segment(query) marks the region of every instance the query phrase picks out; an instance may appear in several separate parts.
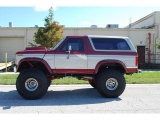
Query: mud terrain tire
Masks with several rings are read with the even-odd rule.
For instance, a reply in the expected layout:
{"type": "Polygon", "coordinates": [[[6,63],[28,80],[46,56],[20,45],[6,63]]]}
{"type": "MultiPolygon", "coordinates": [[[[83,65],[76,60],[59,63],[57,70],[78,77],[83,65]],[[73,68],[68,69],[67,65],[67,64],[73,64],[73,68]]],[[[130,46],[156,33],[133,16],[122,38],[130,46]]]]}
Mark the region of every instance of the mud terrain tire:
{"type": "Polygon", "coordinates": [[[43,96],[44,96],[48,89],[48,82],[47,78],[44,73],[37,69],[29,69],[31,70],[26,70],[20,73],[20,74],[17,79],[16,83],[16,87],[19,94],[25,99],[33,100],[41,98],[43,96]]]}
{"type": "Polygon", "coordinates": [[[106,70],[99,74],[98,79],[96,81],[96,87],[99,93],[104,97],[111,98],[115,98],[121,95],[125,89],[126,84],[123,74],[116,70],[108,69],[110,70],[106,70]]]}

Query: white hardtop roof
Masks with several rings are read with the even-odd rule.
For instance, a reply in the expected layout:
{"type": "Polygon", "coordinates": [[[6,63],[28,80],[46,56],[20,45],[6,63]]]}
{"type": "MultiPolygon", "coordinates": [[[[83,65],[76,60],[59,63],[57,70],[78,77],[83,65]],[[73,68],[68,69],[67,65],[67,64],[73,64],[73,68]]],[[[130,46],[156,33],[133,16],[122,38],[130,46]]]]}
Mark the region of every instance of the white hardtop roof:
{"type": "Polygon", "coordinates": [[[93,38],[123,38],[124,39],[129,37],[121,36],[108,36],[96,35],[87,35],[88,37],[93,38]]]}

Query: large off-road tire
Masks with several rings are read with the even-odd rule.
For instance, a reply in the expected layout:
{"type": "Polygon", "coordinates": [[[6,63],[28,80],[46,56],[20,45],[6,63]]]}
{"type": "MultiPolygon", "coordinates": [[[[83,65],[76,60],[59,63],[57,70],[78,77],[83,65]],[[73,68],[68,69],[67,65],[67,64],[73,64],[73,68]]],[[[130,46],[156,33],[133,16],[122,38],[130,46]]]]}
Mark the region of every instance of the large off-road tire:
{"type": "Polygon", "coordinates": [[[95,80],[93,81],[94,80],[90,80],[89,83],[92,87],[96,89],[96,84],[95,80]]]}
{"type": "Polygon", "coordinates": [[[115,98],[121,95],[125,89],[126,83],[123,75],[119,71],[111,69],[107,70],[106,70],[99,74],[96,81],[96,87],[99,93],[104,97],[111,98],[115,98]]]}
{"type": "Polygon", "coordinates": [[[52,80],[49,80],[48,78],[48,86],[49,88],[52,83],[52,80]]]}
{"type": "Polygon", "coordinates": [[[41,98],[43,96],[44,96],[48,89],[48,82],[47,78],[44,73],[37,69],[32,69],[25,71],[21,72],[17,79],[16,83],[16,87],[19,94],[25,99],[33,100],[41,98]]]}

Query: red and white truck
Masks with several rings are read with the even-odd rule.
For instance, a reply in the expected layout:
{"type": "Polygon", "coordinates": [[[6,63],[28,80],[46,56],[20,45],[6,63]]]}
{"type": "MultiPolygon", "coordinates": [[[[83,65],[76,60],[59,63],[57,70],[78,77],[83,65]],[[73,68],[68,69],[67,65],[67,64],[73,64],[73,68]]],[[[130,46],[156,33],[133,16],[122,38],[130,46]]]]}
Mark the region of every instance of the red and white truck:
{"type": "Polygon", "coordinates": [[[52,49],[48,50],[44,47],[29,47],[22,51],[16,52],[16,71],[20,73],[17,79],[16,83],[16,87],[18,92],[23,98],[28,99],[38,99],[45,95],[51,83],[51,80],[67,76],[71,76],[76,77],[83,80],[88,80],[90,85],[97,89],[100,94],[105,97],[113,98],[117,97],[121,95],[125,89],[126,84],[125,79],[123,75],[126,74],[132,74],[138,72],[138,57],[137,52],[132,43],[130,39],[126,37],[110,36],[101,36],[89,35],[87,36],[67,36],[62,40],[52,49]]]}

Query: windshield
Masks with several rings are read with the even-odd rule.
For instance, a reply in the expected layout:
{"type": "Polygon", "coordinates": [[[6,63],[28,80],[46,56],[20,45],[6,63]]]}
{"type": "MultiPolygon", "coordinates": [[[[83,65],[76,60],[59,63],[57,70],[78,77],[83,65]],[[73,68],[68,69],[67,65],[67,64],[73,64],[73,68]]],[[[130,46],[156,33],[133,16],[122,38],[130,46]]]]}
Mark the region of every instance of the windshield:
{"type": "Polygon", "coordinates": [[[64,41],[66,37],[64,37],[52,50],[58,49],[56,48],[64,41]]]}

